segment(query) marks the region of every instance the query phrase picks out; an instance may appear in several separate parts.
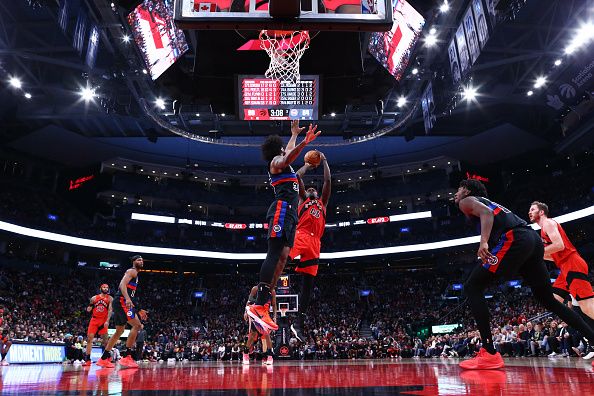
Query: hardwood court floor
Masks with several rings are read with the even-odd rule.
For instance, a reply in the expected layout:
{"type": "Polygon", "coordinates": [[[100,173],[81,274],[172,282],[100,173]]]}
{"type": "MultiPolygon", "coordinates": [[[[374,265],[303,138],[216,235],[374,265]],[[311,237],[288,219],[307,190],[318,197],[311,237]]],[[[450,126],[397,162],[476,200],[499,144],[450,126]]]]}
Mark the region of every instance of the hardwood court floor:
{"type": "Polygon", "coordinates": [[[0,393],[5,394],[32,395],[199,395],[405,395],[574,395],[594,395],[594,370],[589,362],[577,358],[539,359],[507,359],[505,369],[488,371],[463,371],[457,366],[458,361],[449,359],[416,360],[410,359],[390,360],[328,361],[278,361],[272,366],[263,366],[258,362],[245,367],[238,362],[177,363],[173,365],[153,363],[142,364],[139,369],[102,369],[96,366],[85,368],[79,366],[47,365],[15,365],[0,368],[0,393]]]}

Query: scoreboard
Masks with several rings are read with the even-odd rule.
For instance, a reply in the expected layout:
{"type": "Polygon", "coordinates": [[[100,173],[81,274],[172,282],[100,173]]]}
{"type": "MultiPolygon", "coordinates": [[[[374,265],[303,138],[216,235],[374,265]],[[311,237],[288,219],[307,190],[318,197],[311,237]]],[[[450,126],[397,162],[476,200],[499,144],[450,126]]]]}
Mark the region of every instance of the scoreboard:
{"type": "Polygon", "coordinates": [[[317,120],[319,103],[319,76],[307,75],[302,75],[300,81],[296,83],[287,82],[265,78],[265,76],[252,76],[240,75],[238,79],[239,109],[238,113],[242,119],[255,121],[266,120],[317,120]]]}

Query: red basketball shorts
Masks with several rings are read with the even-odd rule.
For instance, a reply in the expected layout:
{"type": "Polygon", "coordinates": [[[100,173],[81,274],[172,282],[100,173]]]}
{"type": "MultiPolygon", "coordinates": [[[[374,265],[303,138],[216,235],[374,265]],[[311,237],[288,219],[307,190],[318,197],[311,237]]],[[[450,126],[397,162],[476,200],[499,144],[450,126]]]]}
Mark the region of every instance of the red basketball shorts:
{"type": "Polygon", "coordinates": [[[594,291],[588,277],[588,264],[578,255],[573,255],[560,264],[561,271],[553,285],[554,293],[568,300],[570,294],[578,301],[594,297],[594,291]]]}
{"type": "Polygon", "coordinates": [[[294,244],[289,254],[289,258],[292,260],[299,256],[299,261],[297,264],[296,272],[307,274],[313,276],[317,276],[321,245],[320,239],[310,233],[297,229],[294,244]]]}
{"type": "Polygon", "coordinates": [[[93,334],[102,335],[106,334],[108,330],[104,323],[108,320],[106,319],[102,319],[92,318],[89,324],[87,334],[93,334]]]}

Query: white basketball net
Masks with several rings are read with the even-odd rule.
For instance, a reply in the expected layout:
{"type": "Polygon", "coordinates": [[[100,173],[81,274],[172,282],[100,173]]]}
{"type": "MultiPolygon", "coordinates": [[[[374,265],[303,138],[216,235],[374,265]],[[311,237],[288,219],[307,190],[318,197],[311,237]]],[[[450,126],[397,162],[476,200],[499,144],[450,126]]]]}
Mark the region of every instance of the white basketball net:
{"type": "Polygon", "coordinates": [[[300,79],[299,62],[305,51],[309,47],[310,39],[308,31],[293,31],[263,30],[260,34],[260,47],[267,52],[271,59],[269,67],[265,74],[266,78],[275,79],[286,82],[297,83],[300,79]]]}

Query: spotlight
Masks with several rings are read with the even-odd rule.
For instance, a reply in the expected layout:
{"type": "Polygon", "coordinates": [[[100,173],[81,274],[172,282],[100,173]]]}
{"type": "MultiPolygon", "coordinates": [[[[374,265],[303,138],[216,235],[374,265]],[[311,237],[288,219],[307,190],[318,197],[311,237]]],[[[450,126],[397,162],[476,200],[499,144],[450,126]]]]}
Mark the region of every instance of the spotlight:
{"type": "Polygon", "coordinates": [[[336,115],[335,111],[334,113],[333,111],[330,115],[331,117],[335,117],[336,115]]]}
{"type": "Polygon", "coordinates": [[[196,113],[195,116],[198,117],[201,115],[198,113],[196,113]]]}
{"type": "Polygon", "coordinates": [[[477,89],[471,86],[467,86],[469,87],[465,87],[462,95],[463,99],[464,99],[469,102],[470,101],[475,100],[477,95],[477,89]]]}
{"type": "Polygon", "coordinates": [[[425,44],[430,47],[435,46],[437,43],[437,37],[433,34],[430,33],[430,34],[425,37],[425,44]]]}
{"type": "Polygon", "coordinates": [[[19,89],[22,87],[22,83],[20,79],[16,77],[11,77],[9,81],[10,85],[14,88],[19,89]]]}
{"type": "Polygon", "coordinates": [[[594,38],[594,22],[588,22],[590,23],[582,24],[571,41],[569,45],[565,49],[565,54],[571,54],[594,38]]]}
{"type": "Polygon", "coordinates": [[[126,34],[122,36],[122,41],[125,43],[129,43],[131,39],[129,35],[126,34]]]}
{"type": "Polygon", "coordinates": [[[527,93],[527,96],[532,96],[533,95],[533,91],[531,90],[530,89],[527,93]]]}
{"type": "Polygon", "coordinates": [[[449,11],[450,7],[448,1],[444,1],[442,5],[440,6],[439,11],[443,13],[447,13],[449,11]]]}
{"type": "Polygon", "coordinates": [[[157,98],[155,102],[155,105],[161,109],[164,110],[165,108],[165,100],[161,98],[157,98]]]}
{"type": "Polygon", "coordinates": [[[147,74],[149,72],[145,69],[142,70],[143,74],[147,74]]]}
{"type": "Polygon", "coordinates": [[[32,97],[33,96],[29,93],[27,91],[24,95],[25,98],[27,99],[31,99],[32,97]]]}
{"type": "Polygon", "coordinates": [[[412,70],[412,73],[413,75],[417,75],[419,71],[417,70],[419,69],[415,68],[412,70]]]}
{"type": "Polygon", "coordinates": [[[221,117],[225,117],[227,115],[225,113],[221,113],[221,117]]]}
{"type": "Polygon", "coordinates": [[[557,66],[561,65],[562,61],[561,59],[557,59],[556,61],[555,59],[554,65],[557,66]]]}
{"type": "Polygon", "coordinates": [[[539,76],[536,80],[535,85],[534,83],[534,88],[539,88],[545,85],[546,83],[546,77],[544,76],[539,76]]]}
{"type": "Polygon", "coordinates": [[[79,94],[80,95],[82,100],[86,102],[92,101],[95,97],[96,95],[95,88],[91,88],[88,86],[81,88],[79,94]]]}
{"type": "Polygon", "coordinates": [[[407,101],[407,100],[405,96],[402,96],[398,98],[397,102],[397,106],[400,107],[404,107],[406,105],[407,101]]]}
{"type": "Polygon", "coordinates": [[[435,35],[437,31],[436,28],[432,27],[429,31],[429,34],[434,35],[435,35]]]}

